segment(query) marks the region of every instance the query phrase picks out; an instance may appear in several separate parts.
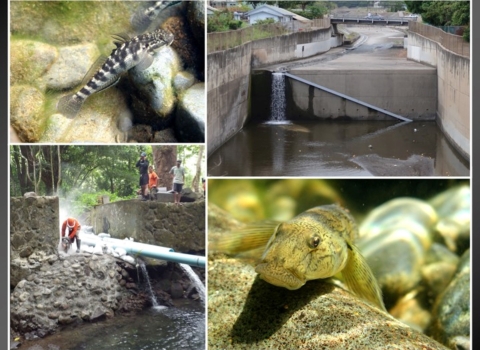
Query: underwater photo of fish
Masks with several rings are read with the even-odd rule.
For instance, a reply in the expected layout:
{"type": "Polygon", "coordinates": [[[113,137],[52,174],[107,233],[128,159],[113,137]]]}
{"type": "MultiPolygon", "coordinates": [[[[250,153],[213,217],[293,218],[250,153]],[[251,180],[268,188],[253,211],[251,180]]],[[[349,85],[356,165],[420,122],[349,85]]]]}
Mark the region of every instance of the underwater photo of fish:
{"type": "Polygon", "coordinates": [[[465,179],[208,179],[208,349],[215,349],[437,349],[470,348],[470,256],[471,202],[470,181],[465,179]]]}
{"type": "Polygon", "coordinates": [[[204,68],[205,24],[205,1],[108,1],[15,1],[10,3],[10,138],[12,143],[124,143],[128,142],[149,143],[203,143],[206,113],[204,68]]]}

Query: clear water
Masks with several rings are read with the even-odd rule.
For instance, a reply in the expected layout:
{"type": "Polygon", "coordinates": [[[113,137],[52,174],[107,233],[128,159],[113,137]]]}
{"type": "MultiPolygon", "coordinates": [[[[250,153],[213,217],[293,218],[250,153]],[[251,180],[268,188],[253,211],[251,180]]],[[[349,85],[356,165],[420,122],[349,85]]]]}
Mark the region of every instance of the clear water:
{"type": "Polygon", "coordinates": [[[286,121],[286,108],[285,85],[285,77],[283,73],[272,73],[272,89],[271,116],[270,121],[286,121]]]}
{"type": "Polygon", "coordinates": [[[93,349],[98,350],[150,350],[205,349],[205,309],[196,302],[186,301],[183,306],[164,308],[159,310],[151,308],[135,316],[117,316],[111,319],[95,323],[86,323],[79,326],[63,330],[40,340],[26,342],[21,347],[27,349],[32,346],[36,349],[87,350],[93,349]]]}
{"type": "MultiPolygon", "coordinates": [[[[152,288],[148,274],[146,267],[144,263],[144,262],[139,259],[138,258],[138,263],[141,269],[143,278],[148,288],[153,308],[154,307],[158,307],[159,305],[157,300],[153,292],[152,288]]],[[[138,272],[138,265],[137,267],[137,274],[138,272]]]]}
{"type": "Polygon", "coordinates": [[[199,277],[188,264],[179,263],[180,268],[186,273],[190,280],[192,282],[196,289],[199,294],[203,306],[205,306],[205,287],[199,277]]]}
{"type": "Polygon", "coordinates": [[[376,176],[469,176],[469,165],[451,146],[434,121],[403,123],[396,121],[297,121],[286,124],[265,123],[248,125],[223,145],[208,158],[208,175],[213,176],[376,176]]]}

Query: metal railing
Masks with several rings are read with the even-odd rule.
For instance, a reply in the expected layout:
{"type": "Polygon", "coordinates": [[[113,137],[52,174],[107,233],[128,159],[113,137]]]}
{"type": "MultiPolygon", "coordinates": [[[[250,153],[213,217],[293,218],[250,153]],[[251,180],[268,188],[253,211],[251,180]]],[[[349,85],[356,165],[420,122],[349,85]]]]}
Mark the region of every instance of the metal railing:
{"type": "Polygon", "coordinates": [[[444,32],[442,29],[432,26],[416,22],[409,22],[409,31],[413,32],[432,40],[438,43],[446,49],[451,51],[464,57],[470,58],[470,43],[464,41],[462,36],[455,35],[444,32]]]}
{"type": "Polygon", "coordinates": [[[278,36],[291,33],[330,27],[330,19],[315,19],[310,22],[304,23],[284,23],[286,24],[277,23],[262,25],[253,25],[243,29],[220,32],[216,32],[208,33],[207,38],[207,49],[208,53],[224,50],[239,46],[251,41],[278,36]]]}

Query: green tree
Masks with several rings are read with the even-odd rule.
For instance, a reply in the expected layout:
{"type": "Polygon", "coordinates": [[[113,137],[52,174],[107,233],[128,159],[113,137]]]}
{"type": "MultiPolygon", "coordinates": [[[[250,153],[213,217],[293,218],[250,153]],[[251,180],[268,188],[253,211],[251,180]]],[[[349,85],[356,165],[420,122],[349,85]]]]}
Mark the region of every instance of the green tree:
{"type": "Polygon", "coordinates": [[[253,8],[254,9],[258,6],[259,6],[266,3],[268,1],[246,1],[246,3],[251,5],[253,8]]]}
{"type": "Polygon", "coordinates": [[[422,16],[422,20],[427,23],[436,26],[445,26],[449,25],[460,26],[468,26],[470,23],[470,1],[405,1],[406,6],[410,12],[419,14],[422,16]]]}

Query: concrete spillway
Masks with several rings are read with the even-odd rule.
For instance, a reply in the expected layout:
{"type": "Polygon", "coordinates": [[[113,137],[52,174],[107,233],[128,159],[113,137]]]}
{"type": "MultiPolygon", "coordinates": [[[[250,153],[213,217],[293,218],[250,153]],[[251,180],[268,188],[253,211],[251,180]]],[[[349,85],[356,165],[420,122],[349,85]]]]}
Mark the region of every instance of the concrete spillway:
{"type": "Polygon", "coordinates": [[[372,105],[344,94],[317,84],[289,73],[284,73],[285,76],[290,78],[301,82],[316,88],[327,92],[337,96],[353,102],[363,106],[377,111],[384,114],[407,122],[411,122],[411,120],[399,115],[388,111],[382,108],[378,107],[372,105]]]}
{"type": "Polygon", "coordinates": [[[199,267],[205,267],[206,263],[205,257],[188,254],[174,252],[172,248],[163,247],[125,240],[115,239],[106,234],[99,234],[98,236],[93,234],[83,234],[81,238],[82,244],[86,244],[92,246],[103,243],[111,246],[114,248],[121,248],[131,255],[139,255],[155,259],[163,260],[186,264],[199,267]]]}

